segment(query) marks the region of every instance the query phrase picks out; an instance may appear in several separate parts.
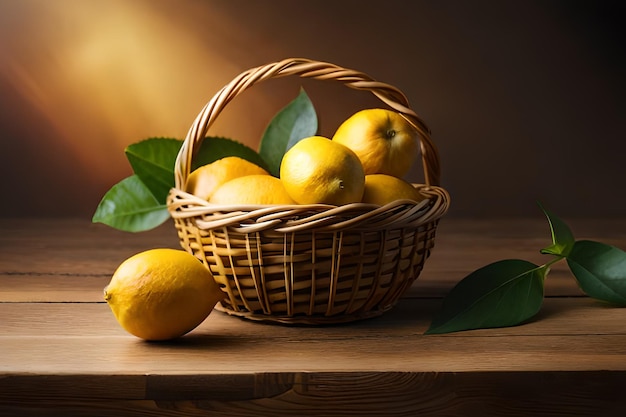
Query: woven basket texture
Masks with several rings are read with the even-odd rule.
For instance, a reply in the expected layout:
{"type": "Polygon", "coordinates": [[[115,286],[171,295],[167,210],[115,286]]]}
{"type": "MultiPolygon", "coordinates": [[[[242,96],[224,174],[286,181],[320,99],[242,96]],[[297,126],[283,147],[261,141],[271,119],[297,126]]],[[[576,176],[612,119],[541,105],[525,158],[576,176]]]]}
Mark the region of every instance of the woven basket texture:
{"type": "Polygon", "coordinates": [[[210,270],[226,294],[225,299],[216,307],[221,311],[248,319],[287,324],[328,324],[346,322],[377,316],[392,308],[419,275],[434,245],[437,224],[448,209],[450,200],[448,192],[439,186],[440,167],[438,154],[426,125],[410,107],[404,94],[395,87],[377,81],[365,74],[329,63],[300,58],[290,58],[245,71],[220,90],[198,114],[183,143],[175,164],[175,185],[168,197],[168,209],[174,221],[182,247],[200,259],[210,270]],[[413,184],[425,198],[419,202],[400,200],[381,207],[359,203],[342,206],[314,205],[258,206],[215,205],[183,191],[195,152],[200,146],[212,124],[231,99],[257,83],[284,76],[295,76],[340,82],[352,89],[371,92],[390,108],[398,112],[416,128],[420,137],[420,146],[425,184],[413,184]]]}

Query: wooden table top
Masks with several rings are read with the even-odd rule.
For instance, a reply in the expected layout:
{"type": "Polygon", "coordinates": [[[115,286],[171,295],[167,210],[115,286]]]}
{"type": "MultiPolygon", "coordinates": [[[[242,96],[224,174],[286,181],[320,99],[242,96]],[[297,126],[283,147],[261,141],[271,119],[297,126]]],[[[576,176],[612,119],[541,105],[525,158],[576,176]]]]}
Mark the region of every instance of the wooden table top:
{"type": "MultiPolygon", "coordinates": [[[[626,411],[626,309],[604,305],[581,294],[564,262],[555,264],[546,282],[546,296],[540,314],[528,323],[510,328],[476,330],[442,335],[423,335],[449,289],[471,271],[494,261],[515,257],[542,264],[547,259],[537,251],[550,244],[549,226],[540,215],[533,219],[471,220],[443,219],[438,229],[436,247],[417,281],[394,309],[377,318],[346,324],[321,327],[302,327],[254,323],[214,311],[198,328],[176,342],[146,343],[122,331],[101,295],[116,267],[129,256],[152,247],[179,247],[173,226],[169,223],[153,231],[136,234],[124,233],[81,219],[0,219],[0,416],[121,416],[199,416],[385,416],[546,415],[623,416],[626,411]]],[[[578,219],[568,221],[576,237],[597,240],[626,249],[626,219],[578,219]]]]}

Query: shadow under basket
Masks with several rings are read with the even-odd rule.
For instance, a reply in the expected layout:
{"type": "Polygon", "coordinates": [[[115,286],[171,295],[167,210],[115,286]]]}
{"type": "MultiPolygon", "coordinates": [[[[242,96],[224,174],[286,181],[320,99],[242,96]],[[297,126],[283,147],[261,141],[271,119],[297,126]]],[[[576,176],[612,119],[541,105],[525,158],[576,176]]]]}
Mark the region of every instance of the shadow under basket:
{"type": "Polygon", "coordinates": [[[448,208],[450,199],[447,192],[439,186],[439,159],[428,128],[409,107],[406,97],[394,87],[374,80],[366,74],[327,63],[298,58],[292,58],[251,69],[241,74],[218,92],[197,116],[180,150],[175,167],[176,185],[168,195],[168,209],[174,221],[182,247],[200,259],[210,270],[227,296],[215,309],[244,318],[275,323],[319,325],[348,322],[380,315],[394,306],[419,275],[434,245],[437,224],[448,208]],[[419,133],[425,184],[414,184],[424,199],[420,201],[399,200],[381,207],[369,204],[357,203],[342,206],[318,205],[227,206],[212,204],[184,191],[195,149],[199,148],[213,122],[231,99],[258,82],[288,75],[337,81],[352,89],[369,91],[411,123],[419,133]]]}

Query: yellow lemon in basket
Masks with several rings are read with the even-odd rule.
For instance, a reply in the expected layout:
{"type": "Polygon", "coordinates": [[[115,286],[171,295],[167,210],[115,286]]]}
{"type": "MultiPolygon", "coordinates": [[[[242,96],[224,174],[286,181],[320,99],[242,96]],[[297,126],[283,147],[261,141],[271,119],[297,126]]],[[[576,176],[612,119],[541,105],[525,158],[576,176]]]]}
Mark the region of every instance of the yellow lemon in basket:
{"type": "Polygon", "coordinates": [[[138,253],[121,263],[114,273],[110,282],[104,290],[104,298],[110,307],[120,325],[128,332],[140,338],[148,340],[167,340],[176,338],[185,334],[197,327],[210,313],[216,304],[225,297],[209,270],[194,256],[182,250],[159,248],[138,253]]]}
{"type": "Polygon", "coordinates": [[[384,205],[397,200],[406,199],[418,202],[425,199],[414,186],[402,179],[394,176],[383,174],[371,174],[365,176],[365,187],[362,202],[380,205],[384,205]]]}
{"type": "Polygon", "coordinates": [[[418,154],[418,134],[415,128],[403,117],[399,113],[384,109],[365,109],[354,114],[343,122],[336,131],[332,140],[348,147],[356,153],[361,161],[366,174],[372,174],[379,173],[402,177],[407,174],[418,154]]]}
{"type": "Polygon", "coordinates": [[[185,189],[188,192],[208,201],[217,188],[228,181],[235,178],[247,175],[270,175],[266,170],[253,163],[239,157],[233,156],[228,156],[198,168],[191,173],[188,178],[185,189]]]}
{"type": "Polygon", "coordinates": [[[209,200],[209,203],[229,205],[233,204],[240,205],[287,205],[296,203],[288,194],[281,180],[271,175],[248,175],[233,179],[223,184],[217,189],[209,200]]]}
{"type": "Polygon", "coordinates": [[[327,138],[319,136],[313,136],[301,140],[288,150],[283,157],[280,167],[280,177],[289,195],[299,204],[318,204],[342,205],[361,201],[363,193],[365,176],[363,168],[356,154],[348,148],[327,138]]]}

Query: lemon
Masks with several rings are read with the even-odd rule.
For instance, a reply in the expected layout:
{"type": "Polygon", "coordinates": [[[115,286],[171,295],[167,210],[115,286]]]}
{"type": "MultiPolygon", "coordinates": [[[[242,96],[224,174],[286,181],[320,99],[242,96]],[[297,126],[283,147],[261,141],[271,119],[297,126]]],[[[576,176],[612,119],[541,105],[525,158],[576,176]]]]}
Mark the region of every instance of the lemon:
{"type": "Polygon", "coordinates": [[[167,340],[176,338],[185,334],[197,327],[210,313],[214,307],[225,295],[220,289],[209,270],[197,259],[189,253],[181,250],[161,248],[140,252],[121,263],[114,273],[110,282],[104,291],[104,297],[120,325],[129,333],[146,340],[167,340]]]}
{"type": "Polygon", "coordinates": [[[320,204],[342,205],[361,201],[363,192],[365,177],[362,165],[355,153],[341,144],[321,136],[312,136],[299,141],[284,154],[280,167],[280,178],[283,182],[288,194],[299,204],[320,204]]]}
{"type": "Polygon", "coordinates": [[[402,177],[407,174],[418,154],[418,133],[406,119],[396,112],[384,109],[365,109],[354,114],[344,121],[338,128],[332,138],[334,142],[341,143],[354,151],[361,161],[366,174],[374,174],[379,173],[402,177]]]}
{"type": "Polygon", "coordinates": [[[210,199],[209,203],[229,205],[231,204],[254,205],[268,205],[297,204],[287,193],[283,184],[280,179],[270,175],[248,175],[233,179],[225,183],[218,188],[210,199]]]}
{"type": "Polygon", "coordinates": [[[394,176],[383,174],[371,174],[365,176],[365,188],[362,200],[363,203],[367,203],[376,204],[381,206],[394,201],[404,199],[412,200],[418,202],[425,199],[414,186],[402,179],[394,176]]]}
{"type": "Polygon", "coordinates": [[[247,175],[270,175],[266,170],[253,163],[239,157],[233,156],[228,156],[198,168],[190,173],[184,190],[208,201],[212,195],[219,186],[232,179],[247,175]]]}

